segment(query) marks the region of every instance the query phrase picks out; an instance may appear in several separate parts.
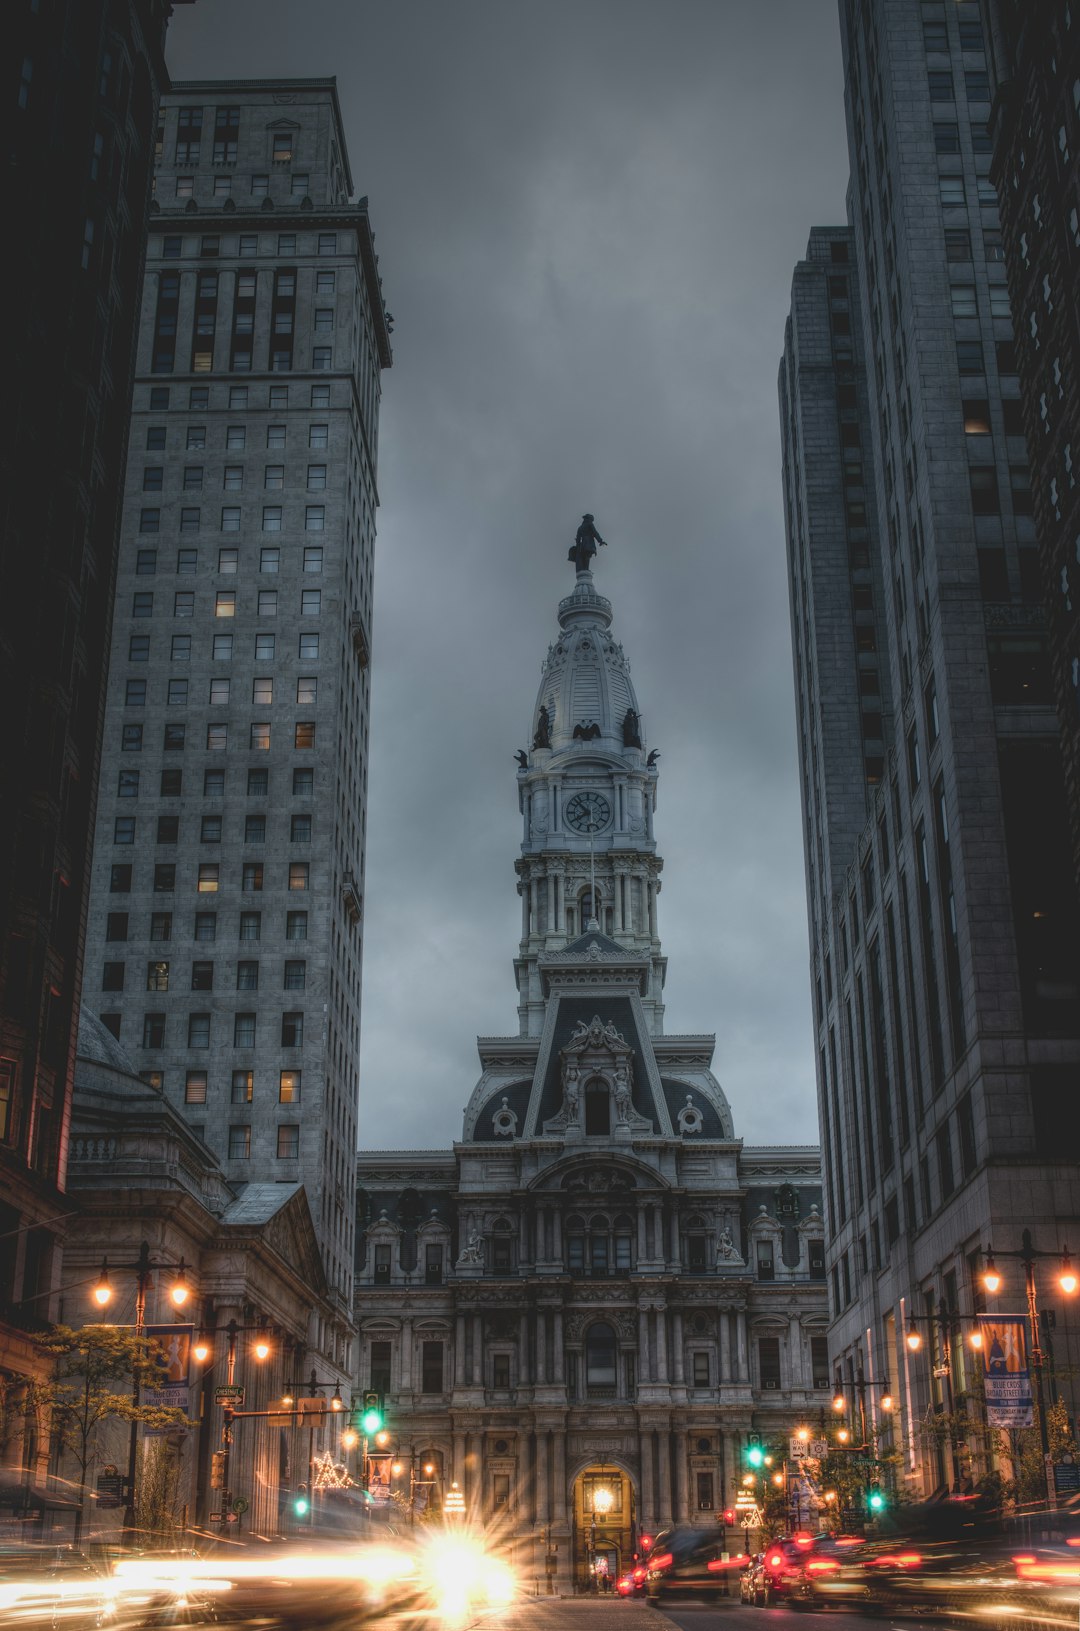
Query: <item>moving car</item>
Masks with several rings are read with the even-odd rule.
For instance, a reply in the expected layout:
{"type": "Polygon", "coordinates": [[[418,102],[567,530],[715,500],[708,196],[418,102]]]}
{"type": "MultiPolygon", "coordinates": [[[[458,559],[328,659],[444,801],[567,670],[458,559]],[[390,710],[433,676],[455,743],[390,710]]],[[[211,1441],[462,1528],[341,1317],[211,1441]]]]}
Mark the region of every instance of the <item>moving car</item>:
{"type": "Polygon", "coordinates": [[[728,1595],[730,1578],[741,1565],[741,1560],[726,1555],[724,1531],[716,1526],[707,1529],[675,1528],[658,1534],[645,1561],[646,1575],[646,1594],[652,1602],[676,1596],[713,1596],[728,1595]]]}
{"type": "Polygon", "coordinates": [[[110,1624],[113,1613],[113,1601],[110,1583],[82,1553],[68,1548],[46,1547],[25,1547],[0,1553],[0,1624],[18,1626],[23,1631],[96,1631],[110,1624]]]}

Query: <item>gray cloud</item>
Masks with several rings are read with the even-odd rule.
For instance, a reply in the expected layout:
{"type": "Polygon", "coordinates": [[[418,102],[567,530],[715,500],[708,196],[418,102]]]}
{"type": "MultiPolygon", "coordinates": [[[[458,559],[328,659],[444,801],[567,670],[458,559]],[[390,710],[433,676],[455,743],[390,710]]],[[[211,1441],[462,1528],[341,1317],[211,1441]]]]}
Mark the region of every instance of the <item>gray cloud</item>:
{"type": "Polygon", "coordinates": [[[775,389],[791,275],[812,223],[841,220],[847,169],[834,0],[603,0],[438,4],[430,0],[316,0],[303,8],[277,0],[204,0],[173,15],[168,58],[175,77],[337,74],[357,191],[369,193],[388,302],[397,320],[394,369],[383,379],[361,1087],[361,1140],[370,1146],[439,1145],[454,1139],[477,1072],[474,1035],[517,1030],[512,963],[521,921],[512,866],[520,839],[512,751],[526,740],[541,660],[572,577],[565,553],[580,512],[591,508],[610,543],[597,572],[631,662],[650,743],[663,751],[657,831],[666,866],[659,921],[669,965],[666,1029],[717,1031],[716,1065],[743,1138],[811,1142],[817,1138],[775,389]]]}

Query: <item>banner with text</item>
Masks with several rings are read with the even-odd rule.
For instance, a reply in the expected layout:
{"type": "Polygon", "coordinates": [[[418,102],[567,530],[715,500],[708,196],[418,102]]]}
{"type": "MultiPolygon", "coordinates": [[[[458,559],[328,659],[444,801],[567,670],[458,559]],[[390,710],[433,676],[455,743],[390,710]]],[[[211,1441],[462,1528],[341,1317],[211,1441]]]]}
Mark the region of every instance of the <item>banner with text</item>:
{"type": "Polygon", "coordinates": [[[145,1333],[149,1360],[153,1373],[151,1382],[142,1389],[141,1400],[143,1404],[158,1407],[173,1407],[188,1413],[190,1400],[190,1364],[193,1326],[177,1325],[147,1327],[145,1333]]]}
{"type": "Polygon", "coordinates": [[[1027,1318],[1021,1315],[1008,1316],[981,1314],[976,1317],[981,1335],[988,1424],[993,1427],[1019,1428],[1032,1426],[1034,1421],[1033,1397],[1027,1353],[1027,1318]]]}

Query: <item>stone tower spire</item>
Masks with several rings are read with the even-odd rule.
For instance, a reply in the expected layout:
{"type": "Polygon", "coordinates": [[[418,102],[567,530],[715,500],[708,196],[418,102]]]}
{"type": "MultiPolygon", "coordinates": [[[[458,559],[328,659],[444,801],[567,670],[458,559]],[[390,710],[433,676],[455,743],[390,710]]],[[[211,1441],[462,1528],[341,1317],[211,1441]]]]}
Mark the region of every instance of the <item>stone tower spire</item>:
{"type": "Polygon", "coordinates": [[[530,733],[531,748],[518,769],[519,801],[523,822],[521,857],[516,863],[522,907],[522,936],[516,965],[521,1035],[540,1036],[547,1001],[543,973],[549,959],[580,951],[590,934],[603,952],[629,954],[648,966],[643,1003],[651,1035],[662,1035],[662,993],[666,966],[658,939],[656,902],[662,865],[653,834],[658,756],[647,751],[644,727],[623,649],[611,635],[612,604],[596,591],[592,571],[578,564],[574,591],[558,604],[560,633],[545,657],[530,733]]]}

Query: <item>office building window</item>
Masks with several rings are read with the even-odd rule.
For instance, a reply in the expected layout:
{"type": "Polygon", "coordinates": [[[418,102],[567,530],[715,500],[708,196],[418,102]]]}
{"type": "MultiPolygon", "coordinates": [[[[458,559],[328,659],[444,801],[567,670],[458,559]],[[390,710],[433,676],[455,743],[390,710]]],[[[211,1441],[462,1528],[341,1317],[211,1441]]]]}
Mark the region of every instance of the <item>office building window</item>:
{"type": "Polygon", "coordinates": [[[143,1028],[142,1047],[148,1049],[159,1049],[164,1047],[165,1037],[165,1013],[144,1013],[143,1020],[143,1028]]]}
{"type": "Polygon", "coordinates": [[[201,863],[198,868],[197,893],[210,893],[217,892],[219,887],[219,863],[201,863]]]}
{"type": "Polygon", "coordinates": [[[255,911],[245,911],[240,913],[239,922],[239,937],[241,941],[252,942],[259,941],[261,937],[261,912],[255,911]]]}
{"type": "Polygon", "coordinates": [[[232,1070],[231,1079],[231,1103],[249,1104],[253,1101],[254,1072],[248,1069],[232,1070]]]}
{"type": "Polygon", "coordinates": [[[279,1102],[290,1104],[299,1102],[301,1096],[302,1074],[300,1070],[282,1070],[279,1075],[279,1102]]]}
{"type": "Polygon", "coordinates": [[[169,988],[169,978],[170,966],[168,961],[157,960],[146,963],[146,987],[147,991],[166,992],[169,988]]]}
{"type": "Polygon", "coordinates": [[[189,1104],[205,1104],[207,1099],[208,1073],[204,1070],[191,1070],[186,1073],[185,1088],[185,1102],[189,1104]]]}
{"type": "Polygon", "coordinates": [[[252,960],[243,960],[237,963],[236,982],[236,989],[251,991],[258,989],[259,981],[259,962],[252,960]]]}
{"type": "Polygon", "coordinates": [[[308,913],[300,911],[289,911],[286,916],[286,939],[292,941],[301,941],[307,939],[307,931],[308,913]]]}
{"type": "Polygon", "coordinates": [[[109,992],[123,992],[125,980],[125,964],[121,961],[111,961],[103,963],[101,990],[109,992]]]}
{"type": "Polygon", "coordinates": [[[237,1012],[234,1017],[234,1047],[255,1047],[256,1035],[256,1015],[252,1012],[237,1012]]]}
{"type": "MultiPolygon", "coordinates": [[[[444,1390],[444,1343],[437,1341],[424,1341],[422,1345],[421,1390],[423,1394],[441,1394],[444,1390]]],[[[372,1364],[374,1368],[374,1350],[377,1345],[372,1343],[372,1364]]]]}
{"type": "Polygon", "coordinates": [[[132,868],[130,864],[116,864],[111,866],[110,873],[110,893],[125,893],[130,891],[131,886],[132,868]]]}
{"type": "Polygon", "coordinates": [[[292,891],[303,891],[309,888],[309,880],[310,866],[308,862],[292,862],[289,866],[288,888],[292,891]]]}
{"type": "Polygon", "coordinates": [[[299,1141],[300,1129],[298,1124],[280,1124],[277,1130],[277,1158],[282,1159],[296,1159],[299,1155],[299,1141]]]}
{"type": "Polygon", "coordinates": [[[194,939],[199,942],[210,942],[216,940],[216,912],[196,912],[194,919],[194,939]]]}
{"type": "Polygon", "coordinates": [[[260,549],[260,572],[264,574],[277,574],[280,569],[280,548],[271,546],[260,549]]]}
{"type": "Polygon", "coordinates": [[[285,961],[283,988],[287,990],[304,990],[306,985],[306,962],[297,960],[285,961]]]}
{"type": "Polygon", "coordinates": [[[264,870],[262,862],[245,862],[242,868],[242,892],[261,892],[263,888],[264,870]]]}
{"type": "Polygon", "coordinates": [[[303,1027],[304,1017],[302,1011],[290,1011],[282,1014],[281,1021],[281,1046],[286,1047],[300,1047],[303,1043],[303,1027]]]}
{"type": "Polygon", "coordinates": [[[191,990],[208,991],[213,990],[214,980],[214,965],[212,961],[201,960],[192,962],[191,981],[191,990]]]}
{"type": "Polygon", "coordinates": [[[152,912],[150,920],[150,942],[168,942],[171,938],[172,914],[168,912],[152,912]]]}
{"type": "Polygon", "coordinates": [[[251,1138],[251,1128],[248,1124],[238,1125],[230,1125],[228,1140],[228,1158],[235,1160],[245,1160],[250,1158],[251,1138]]]}

